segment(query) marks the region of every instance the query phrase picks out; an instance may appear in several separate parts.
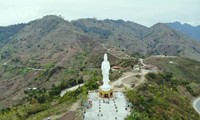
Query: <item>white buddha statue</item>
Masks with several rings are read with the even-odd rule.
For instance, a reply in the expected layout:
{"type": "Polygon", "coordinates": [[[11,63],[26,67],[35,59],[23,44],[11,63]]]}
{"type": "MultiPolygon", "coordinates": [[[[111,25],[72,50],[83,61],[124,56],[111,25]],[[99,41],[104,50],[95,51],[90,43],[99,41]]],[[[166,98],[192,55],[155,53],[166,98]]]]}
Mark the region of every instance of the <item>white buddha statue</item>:
{"type": "Polygon", "coordinates": [[[111,88],[111,87],[108,83],[110,82],[109,78],[110,64],[108,60],[107,54],[105,52],[104,56],[104,60],[101,65],[101,67],[103,78],[103,84],[100,88],[105,91],[109,91],[111,88]]]}

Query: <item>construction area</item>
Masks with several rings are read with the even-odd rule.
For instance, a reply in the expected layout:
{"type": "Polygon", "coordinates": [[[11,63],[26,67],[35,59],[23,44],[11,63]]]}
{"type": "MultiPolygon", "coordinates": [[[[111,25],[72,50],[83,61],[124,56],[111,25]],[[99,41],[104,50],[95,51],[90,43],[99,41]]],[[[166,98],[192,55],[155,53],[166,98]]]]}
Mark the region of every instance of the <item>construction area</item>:
{"type": "Polygon", "coordinates": [[[100,98],[98,92],[90,92],[88,95],[88,102],[85,103],[84,114],[83,116],[84,120],[122,120],[126,118],[131,112],[131,107],[132,105],[128,102],[127,102],[125,97],[123,93],[121,92],[114,92],[113,94],[113,98],[100,98]]]}

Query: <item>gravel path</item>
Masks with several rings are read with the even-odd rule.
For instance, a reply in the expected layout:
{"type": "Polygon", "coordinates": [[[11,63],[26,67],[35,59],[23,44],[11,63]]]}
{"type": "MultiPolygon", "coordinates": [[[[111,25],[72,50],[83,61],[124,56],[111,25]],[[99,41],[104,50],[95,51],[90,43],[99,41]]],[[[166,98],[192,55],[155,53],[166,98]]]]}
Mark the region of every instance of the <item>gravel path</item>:
{"type": "Polygon", "coordinates": [[[199,97],[193,101],[193,106],[196,111],[200,114],[200,97],[199,97]]]}

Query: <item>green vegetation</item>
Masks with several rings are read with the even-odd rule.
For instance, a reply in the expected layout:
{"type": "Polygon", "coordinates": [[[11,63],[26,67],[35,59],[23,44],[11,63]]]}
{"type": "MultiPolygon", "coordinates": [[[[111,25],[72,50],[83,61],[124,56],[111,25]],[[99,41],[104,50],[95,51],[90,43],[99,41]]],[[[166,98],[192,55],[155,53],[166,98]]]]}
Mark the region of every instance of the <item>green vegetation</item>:
{"type": "Polygon", "coordinates": [[[137,75],[139,74],[135,75],[136,78],[141,78],[141,75],[137,75]]]}
{"type": "Polygon", "coordinates": [[[52,68],[56,65],[54,63],[50,62],[42,65],[44,66],[44,67],[48,69],[51,68],[52,68]]]}
{"type": "Polygon", "coordinates": [[[132,58],[128,59],[122,59],[119,63],[120,66],[125,67],[129,67],[134,65],[138,63],[138,59],[135,59],[132,58]]]}
{"type": "Polygon", "coordinates": [[[15,66],[9,65],[11,66],[3,66],[5,70],[5,72],[10,72],[10,73],[18,75],[19,74],[24,74],[30,72],[28,71],[32,71],[31,70],[25,67],[19,65],[18,67],[17,65],[15,66]]]}
{"type": "Polygon", "coordinates": [[[155,58],[148,58],[145,62],[152,64],[156,66],[158,66],[158,68],[165,72],[172,72],[175,78],[176,78],[182,81],[187,81],[200,83],[200,73],[199,75],[200,67],[200,62],[186,58],[178,57],[176,58],[161,58],[163,59],[155,58]],[[171,64],[169,63],[170,61],[174,63],[171,64]]]}
{"type": "Polygon", "coordinates": [[[145,56],[139,52],[133,52],[131,55],[131,57],[140,58],[145,58],[145,56]]]}
{"type": "Polygon", "coordinates": [[[3,59],[8,59],[11,55],[14,48],[10,45],[6,45],[8,46],[3,46],[1,49],[0,54],[1,54],[0,58],[3,59]]]}
{"type": "MultiPolygon", "coordinates": [[[[55,72],[56,74],[56,71],[58,71],[62,69],[62,67],[58,66],[53,67],[53,65],[51,65],[51,68],[47,68],[44,72],[40,73],[35,79],[35,80],[39,80],[44,79],[42,80],[48,81],[55,72]]],[[[50,67],[50,66],[49,65],[49,67],[50,67]]]]}
{"type": "MultiPolygon", "coordinates": [[[[186,58],[176,57],[178,58],[161,58],[163,59],[155,58],[149,58],[144,62],[150,63],[154,65],[160,67],[158,68],[165,72],[169,72],[173,73],[174,79],[176,79],[176,82],[182,84],[178,86],[186,87],[185,88],[194,96],[196,96],[200,94],[200,73],[199,75],[200,67],[200,62],[186,58]],[[170,63],[171,62],[173,63],[170,63]]],[[[181,92],[183,91],[178,90],[181,92]]]]}
{"type": "Polygon", "coordinates": [[[163,72],[158,74],[152,73],[147,74],[146,77],[148,81],[142,85],[137,88],[137,90],[127,90],[126,95],[129,101],[133,103],[133,110],[131,115],[126,120],[145,120],[168,119],[170,120],[175,119],[194,119],[196,120],[200,118],[198,114],[194,109],[191,104],[192,99],[200,94],[200,74],[198,73],[200,68],[200,64],[199,62],[184,58],[148,58],[144,63],[149,63],[159,67],[163,72]],[[170,61],[174,61],[171,64],[170,61]]]}
{"type": "Polygon", "coordinates": [[[52,96],[56,96],[60,95],[60,92],[64,89],[69,88],[78,84],[82,84],[83,83],[83,79],[79,79],[75,80],[73,79],[71,79],[67,81],[63,81],[57,86],[54,85],[56,84],[53,84],[50,91],[49,92],[50,95],[52,96]]]}
{"type": "Polygon", "coordinates": [[[110,76],[109,76],[111,81],[117,80],[122,74],[122,72],[118,71],[112,71],[110,72],[110,76]]]}
{"type": "MultiPolygon", "coordinates": [[[[101,75],[99,74],[101,73],[96,70],[90,70],[86,71],[81,71],[84,72],[84,75],[91,75],[90,78],[85,81],[85,84],[74,91],[70,91],[66,93],[63,97],[59,97],[60,95],[61,90],[71,87],[75,85],[83,83],[83,79],[82,77],[78,77],[75,79],[64,80],[60,82],[61,83],[57,85],[53,84],[51,88],[49,89],[42,88],[42,89],[39,88],[35,90],[32,89],[24,91],[24,92],[27,96],[22,104],[14,107],[9,108],[5,108],[0,111],[0,119],[3,120],[14,120],[37,119],[41,119],[50,115],[54,115],[62,113],[67,111],[67,108],[73,103],[78,100],[84,101],[88,98],[87,97],[88,90],[93,90],[98,88],[100,86],[96,83],[101,80],[101,75]]],[[[77,74],[76,71],[67,71],[67,74],[77,74]]]]}
{"type": "Polygon", "coordinates": [[[85,53],[76,53],[73,58],[74,59],[70,59],[70,60],[67,65],[67,66],[79,69],[84,70],[82,69],[86,68],[87,60],[87,56],[88,58],[87,53],[83,52],[85,53]]]}
{"type": "MultiPolygon", "coordinates": [[[[10,106],[13,99],[13,103],[23,98],[23,90],[30,86],[31,87],[35,86],[39,89],[35,90],[25,91],[27,96],[23,100],[20,105],[9,108],[4,108],[0,115],[0,119],[12,120],[13,119],[40,119],[50,115],[63,112],[73,102],[80,98],[85,98],[88,89],[94,89],[98,87],[97,81],[101,84],[101,73],[97,70],[92,69],[92,71],[88,70],[87,66],[99,68],[101,64],[103,55],[107,51],[101,46],[104,44],[107,50],[107,46],[118,46],[123,51],[129,53],[136,57],[144,57],[143,54],[148,53],[154,54],[171,53],[177,55],[178,48],[183,48],[179,54],[181,55],[187,53],[188,57],[192,57],[195,59],[200,59],[198,50],[199,42],[197,44],[193,44],[187,37],[182,37],[182,35],[165,27],[165,25],[161,24],[154,25],[151,29],[132,22],[120,20],[108,20],[82,19],[70,22],[68,22],[59,17],[50,15],[28,23],[4,27],[0,27],[0,63],[9,62],[7,68],[1,67],[0,71],[1,89],[2,99],[5,99],[4,103],[9,104],[4,106],[0,105],[0,109],[6,106],[10,106]],[[62,99],[59,96],[60,91],[65,88],[81,83],[83,80],[86,84],[75,91],[67,93],[62,99]],[[45,71],[27,69],[28,67],[35,68],[44,68],[45,71]],[[174,46],[170,45],[172,40],[174,41],[174,46]],[[4,90],[6,90],[6,94],[2,94],[4,90]]],[[[179,95],[180,90],[179,87],[182,87],[193,96],[198,96],[200,92],[199,79],[200,81],[199,72],[200,70],[199,63],[191,60],[186,61],[182,59],[167,59],[164,61],[154,60],[150,62],[156,64],[165,72],[170,73],[167,75],[149,75],[149,79],[154,80],[155,85],[162,86],[165,92],[169,92],[171,88],[176,91],[175,95],[179,95]],[[169,64],[167,63],[172,60],[178,64],[169,64]]],[[[120,61],[120,60],[113,56],[108,54],[111,66],[120,65],[126,68],[131,66],[132,67],[135,61],[128,59],[120,61]]],[[[121,73],[114,71],[110,75],[111,80],[114,80],[119,77],[121,73]]]]}
{"type": "Polygon", "coordinates": [[[6,40],[10,40],[8,38],[14,35],[26,25],[27,24],[16,24],[18,25],[14,25],[5,27],[0,27],[0,32],[1,30],[0,35],[0,42],[4,42],[6,40]]]}
{"type": "Polygon", "coordinates": [[[39,63],[35,60],[31,59],[27,61],[26,60],[25,66],[33,68],[40,68],[41,67],[40,63],[39,63]]]}
{"type": "Polygon", "coordinates": [[[147,82],[141,86],[136,90],[127,90],[126,94],[129,101],[133,103],[133,109],[132,114],[126,119],[129,120],[148,120],[165,119],[169,120],[174,119],[199,119],[199,116],[190,104],[189,100],[186,96],[182,96],[176,89],[177,85],[182,85],[183,83],[177,81],[177,79],[173,78],[173,74],[171,73],[160,73],[158,74],[150,73],[145,77],[149,80],[147,82]]]}

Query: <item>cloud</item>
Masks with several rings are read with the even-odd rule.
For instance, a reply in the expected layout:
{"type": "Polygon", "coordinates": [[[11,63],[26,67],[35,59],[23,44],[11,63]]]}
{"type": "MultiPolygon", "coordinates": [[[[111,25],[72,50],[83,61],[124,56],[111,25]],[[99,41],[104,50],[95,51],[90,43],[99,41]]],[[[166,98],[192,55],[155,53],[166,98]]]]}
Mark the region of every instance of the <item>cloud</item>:
{"type": "Polygon", "coordinates": [[[0,25],[8,25],[17,23],[26,22],[39,18],[49,14],[55,14],[64,16],[68,20],[72,20],[82,18],[95,17],[99,19],[107,19],[105,18],[114,19],[122,19],[132,21],[149,26],[150,26],[158,22],[171,22],[176,21],[185,22],[189,23],[193,25],[200,25],[200,9],[199,4],[200,6],[200,0],[169,0],[165,1],[159,0],[104,0],[0,0],[0,14],[1,16],[0,25]]]}

